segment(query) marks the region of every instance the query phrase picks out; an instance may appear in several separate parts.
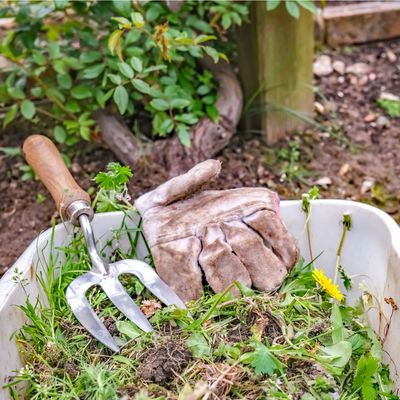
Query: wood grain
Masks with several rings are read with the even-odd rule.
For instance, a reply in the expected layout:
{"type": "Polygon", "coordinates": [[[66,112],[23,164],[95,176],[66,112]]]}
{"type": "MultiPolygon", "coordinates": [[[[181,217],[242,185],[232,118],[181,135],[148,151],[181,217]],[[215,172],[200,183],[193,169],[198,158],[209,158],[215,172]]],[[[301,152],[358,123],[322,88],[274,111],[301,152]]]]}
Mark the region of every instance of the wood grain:
{"type": "Polygon", "coordinates": [[[238,33],[239,68],[247,104],[244,113],[246,130],[262,132],[268,143],[274,143],[283,138],[286,134],[304,128],[306,120],[312,119],[314,95],[312,85],[312,72],[314,41],[313,36],[313,17],[311,13],[302,8],[299,19],[291,17],[287,11],[283,2],[274,11],[266,11],[265,2],[259,1],[252,1],[250,8],[250,16],[251,24],[243,24],[238,33]]]}
{"type": "Polygon", "coordinates": [[[33,169],[52,196],[58,210],[63,217],[65,211],[71,203],[77,200],[84,200],[90,204],[90,197],[77,183],[68,170],[58,150],[51,140],[44,136],[40,135],[32,135],[27,138],[23,145],[23,150],[27,161],[33,169]]]}

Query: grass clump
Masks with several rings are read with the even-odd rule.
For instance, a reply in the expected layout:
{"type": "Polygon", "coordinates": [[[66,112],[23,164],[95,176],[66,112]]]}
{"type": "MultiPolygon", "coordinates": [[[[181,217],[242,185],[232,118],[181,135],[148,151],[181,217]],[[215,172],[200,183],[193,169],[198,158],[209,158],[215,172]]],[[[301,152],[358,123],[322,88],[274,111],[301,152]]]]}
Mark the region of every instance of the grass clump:
{"type": "MultiPolygon", "coordinates": [[[[229,292],[229,287],[224,293],[214,294],[206,288],[203,297],[188,305],[188,310],[180,310],[160,305],[134,276],[125,276],[121,278],[123,284],[155,328],[154,332],[143,333],[117,310],[102,291],[95,287],[88,293],[89,302],[121,347],[120,354],[115,354],[95,340],[81,327],[72,314],[65,300],[65,289],[73,279],[90,269],[90,262],[82,236],[77,233],[69,247],[64,249],[66,259],[57,277],[54,265],[50,259],[47,280],[40,279],[48,299],[48,305],[28,301],[22,308],[30,320],[16,336],[26,366],[13,376],[8,386],[14,397],[18,398],[16,387],[21,381],[27,386],[26,399],[135,399],[183,400],[196,399],[363,399],[399,399],[392,392],[392,385],[387,367],[382,362],[381,341],[368,325],[363,301],[352,307],[333,299],[316,280],[314,266],[300,260],[291,272],[280,289],[272,293],[254,291],[236,283],[242,295],[236,299],[229,292]]],[[[110,244],[118,242],[122,235],[127,236],[130,242],[129,248],[112,247],[111,261],[136,257],[136,244],[141,231],[130,224],[131,212],[125,200],[116,201],[112,204],[121,204],[126,217],[110,244]]],[[[105,189],[101,189],[98,200],[104,208],[107,200],[105,189]]]]}

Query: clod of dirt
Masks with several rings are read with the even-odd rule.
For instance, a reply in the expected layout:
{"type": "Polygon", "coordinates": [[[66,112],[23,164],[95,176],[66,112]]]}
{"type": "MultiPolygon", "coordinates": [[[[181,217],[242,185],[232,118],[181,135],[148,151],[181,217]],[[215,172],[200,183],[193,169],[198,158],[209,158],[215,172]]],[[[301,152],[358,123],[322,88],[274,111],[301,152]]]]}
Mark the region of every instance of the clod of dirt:
{"type": "Polygon", "coordinates": [[[326,380],[331,381],[332,377],[321,365],[315,362],[304,360],[291,359],[288,363],[287,378],[290,379],[294,378],[300,375],[301,376],[306,377],[310,379],[314,379],[318,377],[324,377],[326,380]]]}
{"type": "Polygon", "coordinates": [[[168,341],[146,352],[143,357],[142,362],[138,370],[138,377],[143,380],[147,381],[151,381],[162,385],[168,383],[174,378],[175,374],[178,374],[184,370],[192,358],[191,352],[180,343],[172,341],[168,341]]]}
{"type": "Polygon", "coordinates": [[[313,326],[310,330],[309,333],[309,337],[312,338],[318,336],[323,333],[329,328],[329,324],[328,322],[323,320],[324,321],[320,321],[313,326]]]}
{"type": "Polygon", "coordinates": [[[134,385],[125,385],[118,390],[118,395],[119,395],[121,399],[133,399],[136,394],[140,390],[134,385]]]}
{"type": "Polygon", "coordinates": [[[252,335],[250,326],[244,325],[239,323],[230,329],[229,329],[227,333],[226,342],[230,344],[234,344],[236,343],[243,342],[249,339],[252,335]]]}
{"type": "Polygon", "coordinates": [[[108,316],[104,317],[103,321],[102,321],[104,325],[110,333],[112,335],[116,335],[120,332],[118,330],[115,322],[111,316],[108,316]]]}
{"type": "Polygon", "coordinates": [[[270,342],[279,337],[282,336],[282,329],[278,321],[268,312],[262,313],[264,314],[251,313],[249,319],[249,324],[255,326],[255,328],[258,332],[260,339],[268,338],[270,342]]]}
{"type": "Polygon", "coordinates": [[[65,373],[69,375],[72,378],[70,379],[75,379],[77,376],[79,372],[79,369],[75,363],[71,362],[67,362],[66,364],[65,362],[64,369],[65,373]]]}

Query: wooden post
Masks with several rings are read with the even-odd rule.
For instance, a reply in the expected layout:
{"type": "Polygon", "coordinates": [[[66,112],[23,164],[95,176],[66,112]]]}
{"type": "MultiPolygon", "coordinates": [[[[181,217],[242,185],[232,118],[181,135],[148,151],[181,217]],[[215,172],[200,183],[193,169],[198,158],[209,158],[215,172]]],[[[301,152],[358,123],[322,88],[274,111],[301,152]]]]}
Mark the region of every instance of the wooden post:
{"type": "Polygon", "coordinates": [[[311,13],[302,8],[300,18],[296,19],[289,15],[283,2],[274,11],[266,11],[266,1],[256,1],[251,3],[250,23],[242,27],[239,32],[239,61],[240,73],[247,104],[244,111],[244,122],[247,130],[262,130],[268,143],[273,143],[285,136],[285,134],[302,128],[307,123],[293,114],[311,117],[313,110],[312,67],[313,61],[314,39],[313,31],[314,27],[313,18],[311,13]]]}

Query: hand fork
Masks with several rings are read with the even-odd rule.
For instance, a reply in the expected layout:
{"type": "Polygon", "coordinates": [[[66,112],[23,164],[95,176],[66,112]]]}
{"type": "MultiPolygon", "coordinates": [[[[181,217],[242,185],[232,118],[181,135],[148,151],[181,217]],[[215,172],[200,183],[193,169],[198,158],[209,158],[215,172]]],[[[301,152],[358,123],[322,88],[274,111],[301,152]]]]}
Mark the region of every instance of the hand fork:
{"type": "Polygon", "coordinates": [[[56,147],[47,137],[39,135],[32,135],[24,141],[23,149],[27,161],[32,167],[51,194],[62,217],[82,229],[93,268],[88,272],[76,278],[67,288],[66,297],[68,303],[77,319],[93,336],[112,350],[118,352],[119,348],[110,334],[90,305],[86,297],[86,292],[93,286],[101,286],[104,291],[113,303],[123,314],[144,331],[149,332],[154,329],[139,308],[125,290],[118,278],[120,274],[135,274],[146,288],[167,305],[174,305],[185,310],[186,306],[170,287],[166,285],[149,265],[139,260],[124,260],[109,264],[101,258],[96,248],[95,240],[90,222],[94,214],[90,204],[90,197],[76,182],[66,167],[56,147]]]}

